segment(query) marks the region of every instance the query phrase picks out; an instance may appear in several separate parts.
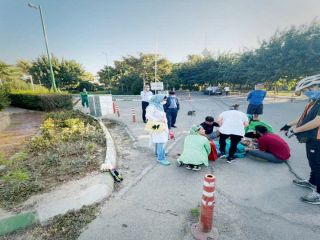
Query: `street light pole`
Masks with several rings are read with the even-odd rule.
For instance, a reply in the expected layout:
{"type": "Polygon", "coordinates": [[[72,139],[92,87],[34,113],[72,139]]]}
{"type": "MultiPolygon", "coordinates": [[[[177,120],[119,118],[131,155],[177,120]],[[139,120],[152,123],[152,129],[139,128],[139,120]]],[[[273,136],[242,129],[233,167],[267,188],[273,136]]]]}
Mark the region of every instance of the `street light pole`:
{"type": "Polygon", "coordinates": [[[35,9],[39,10],[42,26],[43,33],[45,41],[46,49],[48,57],[49,66],[50,68],[51,84],[52,90],[55,92],[57,92],[56,83],[51,60],[47,37],[44,21],[43,15],[42,14],[42,10],[40,5],[34,5],[30,3],[28,3],[28,6],[35,9]]]}

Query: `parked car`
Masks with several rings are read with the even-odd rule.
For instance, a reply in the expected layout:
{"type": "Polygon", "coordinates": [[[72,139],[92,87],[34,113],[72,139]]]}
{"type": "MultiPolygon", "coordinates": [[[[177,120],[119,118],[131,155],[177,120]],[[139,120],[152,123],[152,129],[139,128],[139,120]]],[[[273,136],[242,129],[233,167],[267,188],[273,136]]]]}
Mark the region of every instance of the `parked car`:
{"type": "Polygon", "coordinates": [[[220,87],[212,86],[214,87],[207,87],[204,92],[204,94],[211,95],[222,95],[223,92],[222,89],[218,88],[220,87]]]}

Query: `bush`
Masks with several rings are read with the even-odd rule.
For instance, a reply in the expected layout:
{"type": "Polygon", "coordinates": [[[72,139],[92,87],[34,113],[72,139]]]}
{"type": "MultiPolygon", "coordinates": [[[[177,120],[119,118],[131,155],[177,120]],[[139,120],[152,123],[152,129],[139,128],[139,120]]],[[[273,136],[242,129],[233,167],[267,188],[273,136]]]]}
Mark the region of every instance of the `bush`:
{"type": "Polygon", "coordinates": [[[1,85],[0,92],[0,111],[6,107],[10,105],[10,100],[7,93],[6,89],[2,86],[1,85]]]}
{"type": "Polygon", "coordinates": [[[24,93],[11,93],[10,95],[11,101],[13,106],[29,109],[33,110],[48,111],[52,111],[60,109],[72,109],[73,107],[72,101],[72,97],[71,95],[63,94],[44,94],[24,93]]]}

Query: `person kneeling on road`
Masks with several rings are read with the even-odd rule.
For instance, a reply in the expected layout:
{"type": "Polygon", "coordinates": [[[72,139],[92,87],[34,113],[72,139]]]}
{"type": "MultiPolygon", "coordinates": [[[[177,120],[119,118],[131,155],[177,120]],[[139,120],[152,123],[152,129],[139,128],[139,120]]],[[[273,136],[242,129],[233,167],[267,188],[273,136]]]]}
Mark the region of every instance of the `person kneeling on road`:
{"type": "Polygon", "coordinates": [[[255,133],[255,127],[259,125],[264,126],[266,127],[269,133],[273,133],[273,129],[272,126],[265,122],[260,120],[259,115],[252,115],[248,116],[249,120],[249,124],[245,129],[245,137],[250,138],[257,138],[260,136],[256,134],[255,133]]]}
{"type": "Polygon", "coordinates": [[[299,186],[314,190],[311,193],[305,196],[301,197],[301,200],[307,203],[320,205],[320,74],[302,79],[297,85],[295,91],[298,92],[304,91],[304,95],[308,97],[309,101],[300,117],[288,123],[279,130],[284,131],[288,137],[295,135],[300,143],[306,143],[306,149],[307,157],[311,171],[309,180],[305,179],[297,179],[293,180],[293,183],[299,186]]]}
{"type": "Polygon", "coordinates": [[[203,135],[205,134],[205,130],[199,125],[193,125],[190,131],[190,134],[185,138],[184,143],[183,152],[177,161],[177,165],[179,166],[183,165],[187,165],[186,167],[187,169],[197,171],[201,169],[201,165],[209,166],[208,165],[208,156],[211,150],[210,144],[208,139],[204,136],[203,135]]]}
{"type": "Polygon", "coordinates": [[[208,116],[205,118],[205,122],[201,123],[200,125],[204,128],[205,132],[205,134],[209,140],[213,139],[219,136],[219,132],[217,131],[213,131],[214,127],[219,127],[219,124],[215,122],[214,123],[214,118],[210,116],[208,116]]]}
{"type": "Polygon", "coordinates": [[[290,157],[290,149],[287,143],[279,136],[275,134],[268,132],[268,130],[265,126],[259,125],[255,127],[256,134],[259,136],[257,142],[258,140],[258,149],[247,148],[248,152],[249,155],[255,157],[263,159],[273,163],[282,163],[289,159],[290,157]]]}

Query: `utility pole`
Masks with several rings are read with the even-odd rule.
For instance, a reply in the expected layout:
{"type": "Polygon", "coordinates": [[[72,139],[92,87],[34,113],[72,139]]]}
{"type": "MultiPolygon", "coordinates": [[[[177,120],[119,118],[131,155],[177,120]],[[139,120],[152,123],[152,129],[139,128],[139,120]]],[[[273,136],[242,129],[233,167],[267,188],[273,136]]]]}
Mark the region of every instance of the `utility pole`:
{"type": "Polygon", "coordinates": [[[106,64],[107,68],[107,73],[109,85],[109,87],[111,83],[110,80],[110,75],[108,63],[108,54],[105,52],[102,53],[106,56],[106,62],[107,66],[106,64]]]}
{"type": "Polygon", "coordinates": [[[57,92],[56,84],[51,59],[48,44],[47,36],[45,27],[44,20],[42,13],[42,10],[40,5],[36,5],[29,3],[28,2],[28,6],[35,9],[39,10],[42,26],[43,33],[45,41],[45,43],[48,59],[50,71],[51,81],[51,86],[53,91],[56,92],[57,92]]]}

